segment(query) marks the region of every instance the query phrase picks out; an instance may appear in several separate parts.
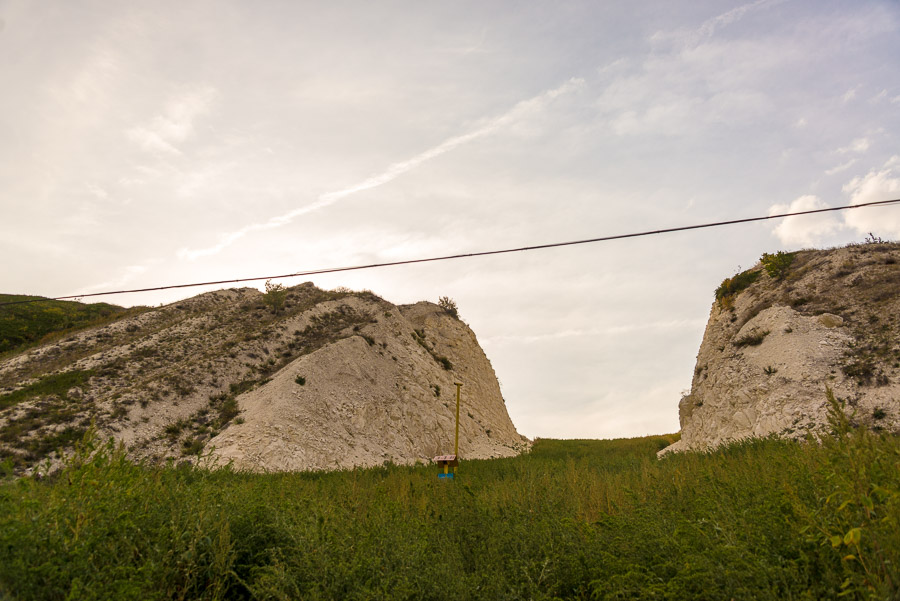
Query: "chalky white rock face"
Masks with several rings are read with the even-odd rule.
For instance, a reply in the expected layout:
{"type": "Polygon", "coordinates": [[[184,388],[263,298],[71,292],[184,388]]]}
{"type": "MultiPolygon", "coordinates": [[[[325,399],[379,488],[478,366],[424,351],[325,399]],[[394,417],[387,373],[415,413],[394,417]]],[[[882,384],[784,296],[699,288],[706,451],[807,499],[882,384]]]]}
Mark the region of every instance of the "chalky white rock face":
{"type": "Polygon", "coordinates": [[[775,435],[799,438],[819,431],[828,424],[826,390],[830,388],[856,422],[891,431],[900,427],[900,244],[867,244],[838,249],[798,253],[783,279],[772,279],[759,264],[749,271],[761,271],[755,282],[724,303],[714,302],[697,359],[691,390],[679,403],[681,440],[660,452],[709,449],[737,439],[775,435]]]}
{"type": "Polygon", "coordinates": [[[527,448],[530,442],[516,432],[507,412],[494,371],[469,326],[432,302],[399,307],[369,292],[324,291],[308,283],[287,289],[278,312],[257,289],[214,291],[163,307],[142,309],[115,322],[75,333],[0,360],[0,397],[43,380],[71,372],[83,375],[79,384],[63,394],[36,394],[10,406],[0,405],[0,452],[13,458],[24,473],[57,458],[53,452],[38,454],[34,448],[56,448],[49,445],[67,427],[82,433],[93,424],[102,438],[111,437],[126,446],[134,459],[229,463],[241,469],[274,471],[330,469],[432,460],[434,456],[454,452],[456,382],[462,383],[459,452],[464,459],[512,456],[527,448]]]}
{"type": "Polygon", "coordinates": [[[512,456],[524,449],[526,442],[516,431],[508,416],[494,371],[469,327],[433,304],[421,303],[381,313],[363,329],[366,337],[350,336],[290,363],[263,386],[239,397],[244,423],[233,423],[213,441],[213,458],[250,471],[332,469],[380,465],[385,462],[414,463],[454,451],[456,396],[455,382],[462,382],[461,395],[459,456],[470,459],[512,456]],[[446,357],[453,369],[445,369],[433,356],[446,357]]]}

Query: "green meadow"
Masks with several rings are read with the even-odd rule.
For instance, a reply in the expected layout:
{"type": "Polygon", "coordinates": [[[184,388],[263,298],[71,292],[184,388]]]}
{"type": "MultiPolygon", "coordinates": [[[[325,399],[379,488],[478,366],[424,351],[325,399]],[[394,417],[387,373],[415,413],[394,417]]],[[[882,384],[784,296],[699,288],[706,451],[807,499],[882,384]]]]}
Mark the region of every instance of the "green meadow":
{"type": "Polygon", "coordinates": [[[133,464],[121,451],[88,437],[65,468],[44,479],[6,477],[0,488],[0,599],[144,599],[831,599],[888,599],[900,596],[900,445],[894,436],[852,428],[842,413],[832,410],[834,435],[817,444],[767,439],[738,443],[711,453],[688,453],[657,460],[654,454],[674,437],[587,441],[537,440],[531,453],[512,459],[463,461],[455,481],[438,480],[435,466],[396,466],[327,473],[254,474],[184,465],[154,466],[133,464]]]}

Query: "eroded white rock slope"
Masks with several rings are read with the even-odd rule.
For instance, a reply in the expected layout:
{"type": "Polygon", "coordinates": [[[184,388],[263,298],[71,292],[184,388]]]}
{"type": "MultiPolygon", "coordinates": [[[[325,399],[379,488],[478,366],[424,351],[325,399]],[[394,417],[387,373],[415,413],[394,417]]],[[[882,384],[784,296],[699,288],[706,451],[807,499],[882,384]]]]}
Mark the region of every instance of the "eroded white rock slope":
{"type": "Polygon", "coordinates": [[[897,431],[900,421],[900,244],[864,244],[837,249],[799,251],[782,279],[770,277],[760,264],[749,270],[761,272],[753,284],[729,298],[714,302],[697,359],[691,390],[679,403],[681,440],[660,452],[707,449],[731,440],[772,434],[800,438],[826,425],[826,389],[831,388],[838,399],[842,400],[853,420],[877,428],[897,431]]]}
{"type": "Polygon", "coordinates": [[[127,447],[132,457],[154,461],[174,460],[232,462],[236,467],[254,470],[310,470],[424,461],[453,450],[455,382],[463,382],[459,455],[472,459],[514,455],[527,447],[528,441],[517,433],[507,412],[494,371],[470,327],[440,307],[428,302],[398,307],[368,292],[326,291],[307,284],[288,289],[284,306],[276,313],[258,290],[244,289],[212,292],[162,307],[134,310],[112,323],[71,334],[5,358],[0,367],[0,456],[11,459],[18,471],[26,471],[68,452],[81,434],[93,424],[101,437],[110,436],[127,447]],[[73,382],[48,393],[47,382],[73,382]]]}

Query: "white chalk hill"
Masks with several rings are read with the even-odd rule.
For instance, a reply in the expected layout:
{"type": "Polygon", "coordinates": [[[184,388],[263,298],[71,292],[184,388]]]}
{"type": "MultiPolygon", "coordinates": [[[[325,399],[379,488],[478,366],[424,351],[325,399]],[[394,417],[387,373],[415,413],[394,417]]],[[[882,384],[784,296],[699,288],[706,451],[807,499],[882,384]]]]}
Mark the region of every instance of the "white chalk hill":
{"type": "Polygon", "coordinates": [[[708,449],[736,439],[774,435],[797,438],[820,432],[828,426],[826,392],[829,388],[844,405],[854,423],[888,431],[900,430],[900,243],[866,243],[837,249],[801,251],[785,259],[786,269],[771,275],[762,263],[723,283],[722,292],[731,284],[735,290],[714,302],[697,359],[691,390],[679,403],[682,439],[661,452],[708,449]]]}
{"type": "Polygon", "coordinates": [[[328,469],[423,461],[454,450],[456,381],[461,381],[460,456],[471,459],[517,455],[524,443],[508,416],[494,371],[472,332],[466,325],[430,302],[375,311],[364,301],[349,298],[343,305],[374,317],[356,336],[348,336],[313,353],[298,358],[274,375],[270,382],[239,397],[244,423],[233,423],[214,440],[213,457],[250,470],[328,469]]]}
{"type": "Polygon", "coordinates": [[[260,471],[318,470],[428,461],[434,456],[453,452],[456,382],[463,383],[460,419],[460,456],[471,459],[512,456],[527,448],[529,441],[517,433],[507,412],[494,371],[471,329],[447,310],[430,302],[398,307],[369,292],[324,291],[309,283],[287,289],[283,306],[276,312],[260,291],[245,288],[211,292],[162,307],[132,309],[113,322],[73,333],[0,359],[0,457],[11,461],[18,472],[27,472],[49,460],[53,465],[90,426],[124,444],[135,459],[232,462],[237,468],[260,471]]]}

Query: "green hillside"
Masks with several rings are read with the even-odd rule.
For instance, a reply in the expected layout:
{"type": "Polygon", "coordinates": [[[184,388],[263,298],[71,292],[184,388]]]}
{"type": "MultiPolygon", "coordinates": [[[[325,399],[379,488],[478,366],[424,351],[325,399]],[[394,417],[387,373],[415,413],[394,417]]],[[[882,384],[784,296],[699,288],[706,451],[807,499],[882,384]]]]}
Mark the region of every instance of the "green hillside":
{"type": "Polygon", "coordinates": [[[327,473],[254,474],[180,466],[135,465],[109,446],[89,459],[89,445],[60,473],[42,480],[25,478],[0,485],[0,599],[142,599],[654,599],[890,599],[900,593],[900,445],[897,437],[851,429],[846,418],[834,420],[837,435],[821,444],[768,439],[736,444],[713,453],[684,453],[657,462],[654,453],[673,437],[604,441],[537,440],[530,454],[508,459],[463,462],[456,481],[438,480],[435,467],[386,467],[327,473]]]}
{"type": "Polygon", "coordinates": [[[70,331],[104,323],[121,315],[129,310],[119,306],[105,303],[84,304],[79,302],[65,301],[45,301],[5,305],[3,303],[42,299],[42,297],[20,295],[0,294],[0,353],[18,349],[39,341],[50,334],[70,331]]]}

